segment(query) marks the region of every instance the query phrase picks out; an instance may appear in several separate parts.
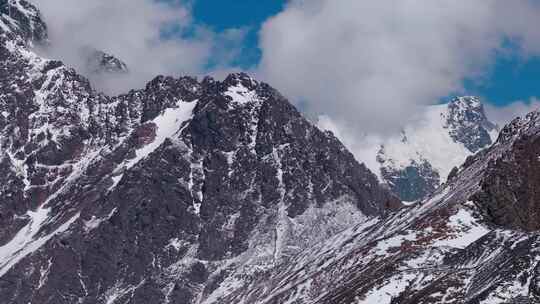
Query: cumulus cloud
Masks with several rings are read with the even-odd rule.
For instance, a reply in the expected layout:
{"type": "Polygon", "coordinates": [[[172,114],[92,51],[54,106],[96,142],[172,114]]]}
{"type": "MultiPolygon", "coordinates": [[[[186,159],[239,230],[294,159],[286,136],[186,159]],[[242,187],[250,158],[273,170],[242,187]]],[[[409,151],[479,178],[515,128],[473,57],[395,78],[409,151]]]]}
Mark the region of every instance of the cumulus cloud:
{"type": "Polygon", "coordinates": [[[516,101],[504,106],[495,106],[488,103],[485,105],[485,109],[486,113],[490,120],[496,123],[501,127],[508,123],[512,120],[517,117],[522,117],[528,113],[540,109],[540,101],[537,97],[533,97],[526,101],[516,101]]]}
{"type": "Polygon", "coordinates": [[[42,12],[49,27],[51,45],[44,51],[48,57],[60,59],[90,77],[95,86],[110,93],[118,93],[133,88],[139,88],[158,74],[173,75],[186,74],[197,75],[205,72],[210,63],[217,68],[226,68],[229,61],[237,55],[236,50],[243,39],[244,33],[243,29],[231,29],[216,33],[194,22],[190,13],[189,3],[178,1],[130,0],[32,0],[42,12]],[[130,69],[130,73],[126,75],[114,75],[94,77],[86,71],[86,60],[80,51],[89,47],[102,50],[115,56],[124,61],[130,69]]]}
{"type": "Polygon", "coordinates": [[[382,134],[397,131],[417,114],[423,106],[435,103],[441,98],[450,94],[463,92],[463,79],[482,79],[497,56],[503,55],[507,52],[517,52],[524,56],[534,56],[540,53],[540,5],[535,1],[520,0],[514,1],[493,0],[479,1],[458,1],[452,0],[430,1],[404,0],[387,1],[327,0],[291,0],[285,10],[265,23],[260,34],[263,54],[258,71],[260,76],[306,107],[307,111],[326,114],[333,119],[357,131],[382,134]]]}

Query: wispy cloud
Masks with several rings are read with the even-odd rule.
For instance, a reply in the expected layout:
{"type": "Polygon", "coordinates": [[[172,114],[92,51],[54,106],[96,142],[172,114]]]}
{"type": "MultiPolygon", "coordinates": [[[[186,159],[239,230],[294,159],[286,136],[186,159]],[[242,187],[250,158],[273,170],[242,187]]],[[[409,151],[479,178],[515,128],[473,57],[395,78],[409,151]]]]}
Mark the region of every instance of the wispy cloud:
{"type": "Polygon", "coordinates": [[[537,97],[533,97],[526,101],[515,101],[503,106],[497,106],[486,103],[485,109],[488,116],[492,121],[498,124],[502,127],[503,126],[512,120],[517,117],[522,117],[528,113],[540,109],[540,101],[537,97]]]}
{"type": "Polygon", "coordinates": [[[60,59],[85,74],[85,60],[81,56],[80,48],[91,47],[111,53],[127,63],[130,69],[129,75],[117,75],[90,77],[95,86],[108,92],[115,93],[141,87],[148,81],[158,74],[174,75],[185,74],[198,75],[206,72],[211,61],[213,67],[224,68],[238,55],[237,50],[241,45],[244,33],[241,29],[231,29],[216,33],[201,25],[196,24],[192,18],[189,3],[180,1],[126,0],[33,0],[43,13],[49,28],[52,43],[46,51],[47,56],[60,59]]]}

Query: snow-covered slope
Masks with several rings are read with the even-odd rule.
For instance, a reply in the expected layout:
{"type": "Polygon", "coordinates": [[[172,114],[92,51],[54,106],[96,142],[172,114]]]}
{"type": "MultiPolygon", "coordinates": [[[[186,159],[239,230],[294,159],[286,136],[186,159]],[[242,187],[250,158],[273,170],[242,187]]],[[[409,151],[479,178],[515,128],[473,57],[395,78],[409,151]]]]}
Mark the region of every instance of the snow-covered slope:
{"type": "Polygon", "coordinates": [[[419,122],[405,127],[400,136],[387,139],[381,143],[376,155],[367,157],[374,157],[377,162],[366,161],[367,164],[372,164],[370,169],[379,173],[379,177],[386,183],[390,185],[391,189],[405,201],[414,201],[420,199],[433,192],[440,184],[445,182],[448,175],[454,167],[461,165],[467,157],[490,145],[495,140],[498,133],[498,128],[486,118],[482,105],[476,97],[458,97],[447,104],[428,106],[419,122]]]}

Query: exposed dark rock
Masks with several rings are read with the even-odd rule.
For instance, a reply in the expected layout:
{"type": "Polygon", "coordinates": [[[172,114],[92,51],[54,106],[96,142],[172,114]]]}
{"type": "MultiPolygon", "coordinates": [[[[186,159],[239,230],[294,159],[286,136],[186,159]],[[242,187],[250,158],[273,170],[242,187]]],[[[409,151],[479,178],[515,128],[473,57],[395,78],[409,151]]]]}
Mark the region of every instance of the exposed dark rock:
{"type": "Polygon", "coordinates": [[[491,162],[486,171],[486,176],[481,185],[482,190],[474,196],[474,201],[485,211],[487,216],[496,224],[510,229],[523,229],[529,231],[540,231],[540,191],[540,161],[538,153],[540,149],[540,137],[535,134],[531,136],[526,135],[516,140],[513,144],[513,151],[491,162]]]}
{"type": "Polygon", "coordinates": [[[47,32],[47,27],[41,16],[40,12],[30,3],[24,0],[0,0],[0,21],[10,31],[2,31],[13,39],[20,38],[27,42],[46,43],[48,35],[47,32]],[[11,20],[15,21],[16,25],[12,23],[11,20]]]}

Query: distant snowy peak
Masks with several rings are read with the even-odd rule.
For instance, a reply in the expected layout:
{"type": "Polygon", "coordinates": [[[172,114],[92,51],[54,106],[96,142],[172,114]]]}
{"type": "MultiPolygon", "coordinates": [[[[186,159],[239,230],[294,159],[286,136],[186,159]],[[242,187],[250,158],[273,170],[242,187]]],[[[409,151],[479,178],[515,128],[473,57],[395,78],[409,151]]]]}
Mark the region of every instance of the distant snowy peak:
{"type": "Polygon", "coordinates": [[[454,139],[455,142],[463,144],[467,149],[473,153],[489,145],[493,142],[498,131],[498,127],[493,123],[489,121],[485,114],[482,103],[477,97],[466,96],[468,97],[457,97],[449,103],[447,112],[443,113],[444,125],[449,131],[450,136],[454,139]]]}
{"type": "Polygon", "coordinates": [[[449,104],[429,106],[418,123],[405,127],[400,135],[386,140],[382,143],[375,157],[380,167],[371,169],[380,174],[381,179],[389,185],[391,189],[405,201],[413,201],[418,200],[433,192],[441,183],[445,182],[448,175],[453,168],[462,164],[468,156],[492,144],[495,140],[498,133],[498,127],[487,119],[482,104],[477,97],[466,96],[454,98],[449,104]]]}
{"type": "Polygon", "coordinates": [[[89,73],[97,74],[110,73],[127,73],[129,70],[127,65],[121,60],[114,56],[103,51],[98,50],[91,48],[89,48],[82,51],[84,58],[86,58],[86,68],[89,73]]]}

